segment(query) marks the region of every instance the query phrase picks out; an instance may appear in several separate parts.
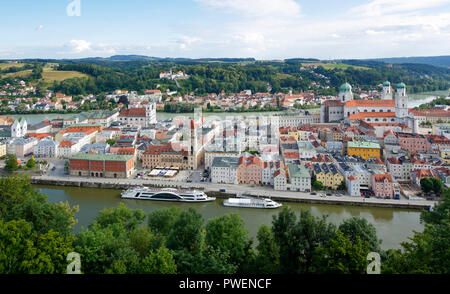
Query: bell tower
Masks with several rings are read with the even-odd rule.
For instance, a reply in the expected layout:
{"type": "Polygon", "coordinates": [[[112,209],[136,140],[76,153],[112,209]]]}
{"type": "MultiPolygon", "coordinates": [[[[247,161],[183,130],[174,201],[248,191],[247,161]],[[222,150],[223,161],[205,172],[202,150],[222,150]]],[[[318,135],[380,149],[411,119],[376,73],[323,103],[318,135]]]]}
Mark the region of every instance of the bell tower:
{"type": "Polygon", "coordinates": [[[403,118],[408,117],[408,97],[406,93],[406,85],[403,83],[399,83],[397,86],[397,90],[395,98],[396,113],[396,117],[399,118],[403,118]]]}
{"type": "Polygon", "coordinates": [[[389,81],[387,81],[383,83],[383,88],[381,98],[383,100],[392,100],[393,98],[392,94],[392,90],[391,85],[389,81]]]}

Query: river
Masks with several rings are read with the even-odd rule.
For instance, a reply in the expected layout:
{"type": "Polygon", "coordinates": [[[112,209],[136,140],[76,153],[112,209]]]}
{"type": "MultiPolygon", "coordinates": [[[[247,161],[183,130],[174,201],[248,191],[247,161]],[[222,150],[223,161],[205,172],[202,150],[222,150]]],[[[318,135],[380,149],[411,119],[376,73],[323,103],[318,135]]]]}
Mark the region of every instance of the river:
{"type": "MultiPolygon", "coordinates": [[[[272,217],[278,213],[281,209],[267,210],[224,207],[221,199],[214,202],[193,204],[150,201],[126,200],[121,200],[119,190],[98,189],[66,187],[34,186],[41,192],[47,195],[49,201],[55,203],[68,201],[72,205],[79,205],[79,211],[76,215],[78,222],[75,226],[76,233],[83,227],[87,227],[94,219],[101,209],[115,207],[122,201],[131,209],[141,209],[147,214],[152,211],[176,206],[185,211],[191,207],[198,211],[206,220],[231,213],[237,213],[243,218],[250,236],[255,240],[258,229],[263,224],[271,225],[272,217]]],[[[364,218],[375,226],[379,239],[383,240],[381,245],[382,249],[399,248],[401,242],[406,241],[413,236],[413,231],[423,231],[423,226],[420,222],[420,211],[384,208],[370,208],[362,207],[288,203],[282,203],[286,206],[290,206],[298,215],[302,209],[306,209],[316,216],[328,215],[331,222],[338,225],[345,219],[355,216],[364,218]]]]}

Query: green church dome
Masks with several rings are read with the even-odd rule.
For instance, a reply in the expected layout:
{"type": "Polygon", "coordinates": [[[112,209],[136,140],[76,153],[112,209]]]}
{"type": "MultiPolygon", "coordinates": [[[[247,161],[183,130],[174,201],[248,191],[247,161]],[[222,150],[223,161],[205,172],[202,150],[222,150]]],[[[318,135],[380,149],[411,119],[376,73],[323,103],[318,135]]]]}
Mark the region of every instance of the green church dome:
{"type": "Polygon", "coordinates": [[[397,86],[397,88],[406,88],[406,85],[403,83],[399,83],[397,86]]]}
{"type": "Polygon", "coordinates": [[[344,84],[340,87],[341,92],[342,91],[343,92],[347,92],[352,90],[352,88],[350,84],[346,83],[344,84]]]}
{"type": "Polygon", "coordinates": [[[392,84],[388,81],[387,81],[383,83],[384,88],[385,87],[388,87],[392,84]]]}

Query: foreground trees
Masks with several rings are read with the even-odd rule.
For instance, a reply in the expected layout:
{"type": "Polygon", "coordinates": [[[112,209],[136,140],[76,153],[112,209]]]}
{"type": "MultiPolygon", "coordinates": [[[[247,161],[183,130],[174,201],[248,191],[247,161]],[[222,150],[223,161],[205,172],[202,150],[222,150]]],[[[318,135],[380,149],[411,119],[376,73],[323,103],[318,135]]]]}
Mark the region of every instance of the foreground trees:
{"type": "Polygon", "coordinates": [[[424,232],[416,232],[409,242],[402,243],[402,249],[381,251],[375,228],[363,218],[349,218],[338,225],[328,222],[326,217],[315,217],[308,210],[296,214],[288,206],[273,217],[271,226],[263,225],[258,230],[255,247],[246,229],[243,219],[237,214],[224,215],[207,221],[194,209],[183,211],[177,208],[154,211],[147,215],[141,210],[132,210],[121,203],[117,207],[103,210],[88,227],[75,234],[73,228],[77,207],[71,207],[66,203],[52,204],[47,201],[45,196],[34,190],[26,176],[16,175],[0,179],[0,273],[65,273],[68,253],[75,252],[80,253],[82,273],[177,274],[285,274],[326,273],[365,274],[368,265],[367,256],[369,252],[377,252],[382,256],[381,265],[382,273],[448,273],[450,262],[450,226],[449,222],[450,194],[446,189],[441,201],[432,212],[422,212],[422,220],[425,224],[424,232]]]}
{"type": "Polygon", "coordinates": [[[414,237],[411,238],[411,242],[406,242],[402,243],[402,249],[396,250],[388,250],[386,253],[386,262],[382,264],[382,273],[400,273],[423,274],[437,273],[444,274],[450,273],[450,251],[448,250],[450,243],[450,190],[446,189],[438,205],[437,204],[431,212],[423,212],[421,216],[421,221],[425,224],[425,228],[423,232],[415,232],[414,237]]]}
{"type": "Polygon", "coordinates": [[[33,189],[27,177],[17,175],[0,179],[0,273],[42,273],[46,274],[63,273],[66,269],[66,258],[68,253],[73,251],[72,243],[75,238],[72,232],[72,228],[75,223],[74,214],[78,207],[71,208],[67,203],[53,204],[46,201],[46,197],[33,189]]]}

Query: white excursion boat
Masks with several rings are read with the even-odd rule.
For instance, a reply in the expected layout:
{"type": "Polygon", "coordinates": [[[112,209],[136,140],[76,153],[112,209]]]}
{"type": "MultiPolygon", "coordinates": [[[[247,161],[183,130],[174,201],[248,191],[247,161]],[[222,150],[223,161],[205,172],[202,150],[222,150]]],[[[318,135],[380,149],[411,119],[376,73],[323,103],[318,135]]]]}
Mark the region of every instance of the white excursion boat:
{"type": "Polygon", "coordinates": [[[273,209],[278,208],[282,206],[282,204],[276,202],[270,199],[262,199],[256,198],[249,196],[240,194],[235,198],[230,198],[224,201],[223,204],[224,206],[233,207],[252,208],[269,209],[273,209]]]}
{"type": "Polygon", "coordinates": [[[134,187],[122,192],[121,197],[125,199],[146,200],[164,201],[181,202],[206,202],[215,201],[217,198],[207,196],[203,191],[191,190],[185,190],[169,188],[158,189],[154,189],[146,187],[134,187]]]}

